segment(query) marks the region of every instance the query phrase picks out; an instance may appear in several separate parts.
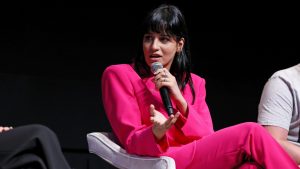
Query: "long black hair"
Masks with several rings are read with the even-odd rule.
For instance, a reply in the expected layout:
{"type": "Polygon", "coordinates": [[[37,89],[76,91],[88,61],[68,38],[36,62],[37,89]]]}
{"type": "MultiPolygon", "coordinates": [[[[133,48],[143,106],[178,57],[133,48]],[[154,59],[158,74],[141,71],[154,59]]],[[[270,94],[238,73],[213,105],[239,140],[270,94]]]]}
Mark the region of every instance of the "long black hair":
{"type": "MultiPolygon", "coordinates": [[[[191,57],[189,45],[188,33],[186,24],[184,16],[180,10],[174,5],[163,4],[149,13],[144,20],[140,34],[141,38],[145,34],[151,32],[161,33],[165,33],[170,36],[175,37],[177,42],[182,38],[184,38],[184,42],[183,49],[179,52],[177,52],[173,61],[170,69],[170,73],[175,76],[180,89],[183,91],[187,83],[190,85],[193,96],[193,103],[195,98],[195,93],[192,79],[191,78],[191,57]]],[[[139,47],[138,55],[133,58],[134,68],[137,73],[142,77],[150,77],[151,73],[150,69],[145,60],[142,47],[139,47]]]]}

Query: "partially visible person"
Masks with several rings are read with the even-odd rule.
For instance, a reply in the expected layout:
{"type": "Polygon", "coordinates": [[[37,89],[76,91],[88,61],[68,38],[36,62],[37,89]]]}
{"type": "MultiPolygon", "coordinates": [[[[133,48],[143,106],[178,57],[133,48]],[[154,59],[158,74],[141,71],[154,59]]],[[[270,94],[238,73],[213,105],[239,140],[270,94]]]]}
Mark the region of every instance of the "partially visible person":
{"type": "Polygon", "coordinates": [[[288,68],[276,71],[268,80],[265,85],[263,90],[258,108],[258,123],[262,124],[267,130],[279,143],[298,164],[300,164],[300,101],[300,62],[299,64],[292,66],[288,68]]]}
{"type": "Polygon", "coordinates": [[[14,127],[8,126],[10,127],[4,126],[0,126],[0,133],[4,131],[7,131],[13,128],[14,127]]]}
{"type": "Polygon", "coordinates": [[[177,7],[172,5],[162,5],[149,13],[145,20],[140,39],[139,53],[130,64],[122,64],[107,66],[102,75],[102,98],[105,111],[113,130],[121,144],[129,153],[147,156],[171,156],[175,161],[177,169],[217,169],[250,168],[285,169],[299,168],[292,159],[261,125],[249,122],[214,131],[210,113],[206,101],[205,79],[191,72],[191,57],[185,20],[183,15],[177,7]],[[159,90],[163,87],[167,88],[175,112],[169,116],[164,105],[159,90]],[[159,62],[163,67],[151,72],[153,62],[159,62]]]}
{"type": "Polygon", "coordinates": [[[71,169],[64,156],[61,149],[59,142],[55,133],[47,127],[39,124],[33,124],[29,125],[26,125],[13,128],[14,127],[6,127],[0,126],[0,169],[71,169]]]}

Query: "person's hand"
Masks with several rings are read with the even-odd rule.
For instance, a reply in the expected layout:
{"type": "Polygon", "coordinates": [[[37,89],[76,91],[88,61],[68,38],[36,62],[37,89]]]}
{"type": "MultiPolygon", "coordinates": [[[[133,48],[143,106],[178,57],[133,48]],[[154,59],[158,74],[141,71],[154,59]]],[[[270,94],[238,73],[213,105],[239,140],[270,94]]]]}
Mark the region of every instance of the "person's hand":
{"type": "Polygon", "coordinates": [[[155,84],[157,90],[159,90],[161,87],[166,86],[168,89],[170,96],[171,97],[174,102],[175,100],[176,107],[185,117],[186,115],[187,107],[187,103],[185,99],[181,93],[180,89],[178,85],[175,77],[165,68],[161,69],[159,69],[154,73],[154,77],[155,76],[153,80],[155,84]]]}
{"type": "Polygon", "coordinates": [[[155,109],[154,105],[151,104],[150,107],[150,120],[153,124],[152,130],[154,135],[155,135],[156,139],[158,140],[162,139],[167,131],[177,120],[180,114],[178,111],[174,116],[173,114],[167,119],[163,114],[156,110],[155,109]]]}
{"type": "Polygon", "coordinates": [[[175,77],[167,70],[169,69],[163,68],[162,69],[158,69],[154,74],[154,81],[156,89],[159,90],[161,87],[166,86],[169,90],[170,95],[176,100],[178,100],[177,97],[181,97],[182,96],[175,77]]]}
{"type": "Polygon", "coordinates": [[[10,127],[0,126],[0,133],[6,131],[13,129],[13,127],[10,127]]]}

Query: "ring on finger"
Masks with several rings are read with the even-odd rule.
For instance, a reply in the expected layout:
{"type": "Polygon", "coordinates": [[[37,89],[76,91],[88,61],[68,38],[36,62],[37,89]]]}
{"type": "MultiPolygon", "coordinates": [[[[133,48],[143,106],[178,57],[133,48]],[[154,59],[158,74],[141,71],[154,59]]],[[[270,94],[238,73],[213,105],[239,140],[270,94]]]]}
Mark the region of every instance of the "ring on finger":
{"type": "Polygon", "coordinates": [[[167,77],[166,71],[164,70],[163,69],[163,74],[164,72],[163,77],[167,77]]]}

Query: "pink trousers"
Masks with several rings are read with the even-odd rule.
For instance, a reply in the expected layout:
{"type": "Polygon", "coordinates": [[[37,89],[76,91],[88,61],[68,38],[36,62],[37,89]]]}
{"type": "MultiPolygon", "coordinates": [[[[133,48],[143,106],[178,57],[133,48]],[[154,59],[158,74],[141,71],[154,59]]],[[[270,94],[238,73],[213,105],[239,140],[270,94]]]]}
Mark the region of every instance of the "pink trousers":
{"type": "Polygon", "coordinates": [[[179,148],[175,151],[170,152],[168,155],[175,159],[177,169],[256,169],[260,168],[265,169],[299,169],[297,164],[292,159],[261,125],[251,122],[247,122],[222,129],[210,135],[179,148]]]}

